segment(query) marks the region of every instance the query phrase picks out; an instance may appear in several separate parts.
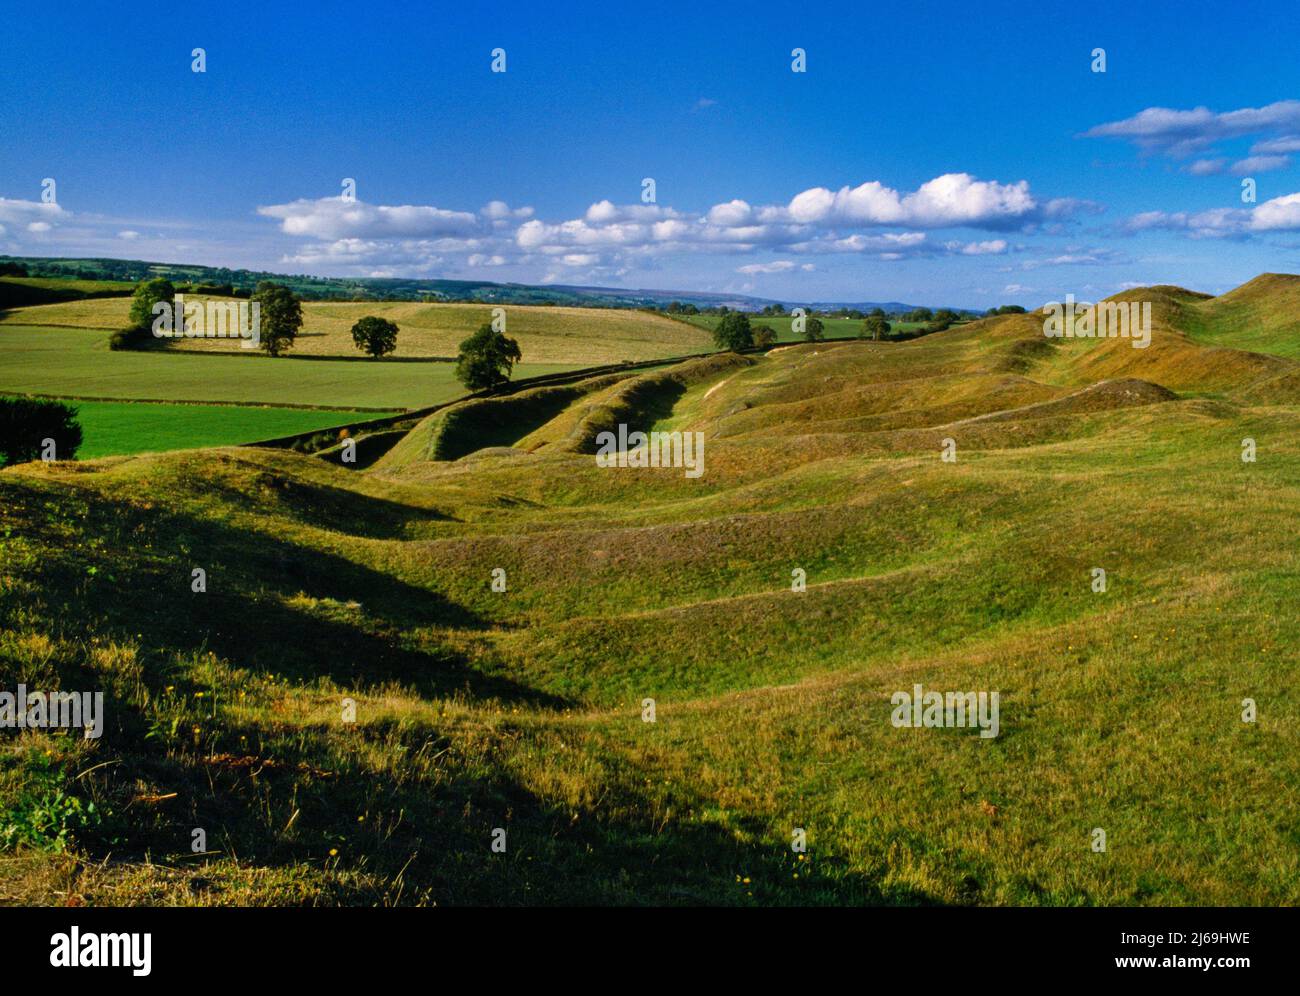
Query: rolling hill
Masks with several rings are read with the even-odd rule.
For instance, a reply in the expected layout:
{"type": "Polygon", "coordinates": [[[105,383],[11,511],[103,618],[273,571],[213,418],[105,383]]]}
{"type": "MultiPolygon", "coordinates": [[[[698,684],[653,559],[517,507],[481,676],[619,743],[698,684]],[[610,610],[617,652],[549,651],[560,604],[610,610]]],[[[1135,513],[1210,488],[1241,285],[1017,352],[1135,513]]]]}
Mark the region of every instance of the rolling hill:
{"type": "Polygon", "coordinates": [[[1300,504],[1300,362],[1290,355],[1285,282],[1210,299],[1171,287],[1125,293],[1153,303],[1153,343],[1044,338],[1041,315],[987,318],[908,342],[792,345],[753,358],[728,355],[453,407],[429,417],[366,471],[284,451],[222,448],[0,471],[0,667],[32,688],[104,688],[110,709],[101,741],[33,732],[0,766],[1,893],[29,901],[67,895],[86,903],[521,903],[1268,905],[1300,903],[1295,792],[1300,787],[1296,511],[1300,504]],[[705,473],[596,466],[594,433],[622,422],[638,429],[703,433],[705,473]],[[891,697],[915,687],[1000,692],[1001,733],[895,727],[891,697]],[[1232,322],[1276,315],[1245,351],[1232,322]],[[207,828],[209,856],[191,854],[192,828],[207,828]],[[206,571],[206,592],[192,591],[192,569],[206,571]]]}

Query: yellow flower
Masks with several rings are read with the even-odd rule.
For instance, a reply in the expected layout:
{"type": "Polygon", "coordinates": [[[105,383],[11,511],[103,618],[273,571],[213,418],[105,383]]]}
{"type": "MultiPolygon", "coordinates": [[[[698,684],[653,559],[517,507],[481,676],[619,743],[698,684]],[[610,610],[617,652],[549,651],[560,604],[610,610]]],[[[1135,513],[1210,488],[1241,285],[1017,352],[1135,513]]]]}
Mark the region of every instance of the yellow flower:
{"type": "Polygon", "coordinates": [[[337,856],[338,852],[337,848],[331,848],[329,852],[329,856],[337,856]]]}

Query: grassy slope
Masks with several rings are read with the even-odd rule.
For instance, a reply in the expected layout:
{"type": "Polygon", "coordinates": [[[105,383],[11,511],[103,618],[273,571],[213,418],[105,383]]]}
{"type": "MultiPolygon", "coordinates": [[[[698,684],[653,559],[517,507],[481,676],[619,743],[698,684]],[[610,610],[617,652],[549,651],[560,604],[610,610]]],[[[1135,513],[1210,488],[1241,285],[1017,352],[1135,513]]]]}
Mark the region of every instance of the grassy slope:
{"type": "Polygon", "coordinates": [[[1194,338],[1212,344],[1300,359],[1300,276],[1284,274],[1264,274],[1227,293],[1201,302],[1186,324],[1194,338]]]}
{"type": "MultiPolygon", "coordinates": [[[[661,426],[706,432],[706,474],[696,481],[670,471],[605,470],[563,446],[485,452],[447,464],[411,459],[361,475],[289,453],[221,450],[0,472],[0,666],[32,687],[105,687],[113,704],[108,734],[98,743],[32,733],[0,765],[0,797],[19,826],[77,772],[74,793],[118,815],[77,835],[80,856],[114,855],[107,865],[45,857],[22,846],[0,868],[0,893],[39,901],[67,891],[92,902],[1296,903],[1300,898],[1294,794],[1300,781],[1294,510],[1300,502],[1299,398],[1255,402],[1172,326],[1171,309],[1151,350],[1115,353],[1111,344],[1045,343],[1038,323],[1008,316],[907,343],[796,347],[682,382],[669,413],[623,401],[661,426]],[[1002,736],[894,729],[888,696],[919,681],[928,688],[1001,690],[1002,736]],[[1172,374],[1182,397],[1104,377],[1172,374]],[[188,849],[195,825],[222,854],[195,861],[188,849]],[[807,829],[811,849],[801,860],[788,846],[794,827],[807,829]],[[208,569],[208,594],[189,593],[189,566],[208,569]],[[490,853],[491,828],[508,828],[508,854],[490,853]],[[338,722],[342,696],[358,700],[357,724],[338,722]],[[1239,460],[1242,437],[1258,441],[1258,463],[1239,460]],[[1259,722],[1240,722],[1244,697],[1259,702],[1259,722]],[[1092,567],[1108,570],[1108,591],[1090,591],[1092,567]],[[1093,827],[1107,829],[1108,852],[1089,850],[1093,827]],[[793,568],[807,570],[808,592],[789,591],[793,568]],[[957,441],[957,463],[938,459],[942,439],[957,441]],[[507,570],[507,591],[489,590],[492,568],[507,570]],[[643,698],[656,699],[657,723],[641,722],[643,698]]],[[[588,415],[593,396],[576,399],[546,441],[561,442],[588,415]]],[[[1210,355],[1250,374],[1271,364],[1229,352],[1210,355]]]]}
{"type": "MultiPolygon", "coordinates": [[[[592,366],[698,353],[711,348],[709,336],[694,327],[646,312],[630,310],[511,306],[506,309],[507,333],[517,340],[528,363],[592,366]]],[[[429,304],[410,302],[303,302],[303,331],[294,347],[295,354],[360,356],[350,335],[351,326],[362,316],[373,315],[389,318],[400,326],[396,357],[455,357],[459,343],[493,316],[489,305],[429,304]]],[[[124,327],[130,307],[130,299],[100,299],[14,309],[0,316],[0,325],[45,326],[109,330],[124,327]]],[[[185,340],[174,347],[189,350],[228,351],[239,346],[227,340],[185,340]]],[[[187,300],[204,302],[207,298],[193,296],[187,300]]]]}

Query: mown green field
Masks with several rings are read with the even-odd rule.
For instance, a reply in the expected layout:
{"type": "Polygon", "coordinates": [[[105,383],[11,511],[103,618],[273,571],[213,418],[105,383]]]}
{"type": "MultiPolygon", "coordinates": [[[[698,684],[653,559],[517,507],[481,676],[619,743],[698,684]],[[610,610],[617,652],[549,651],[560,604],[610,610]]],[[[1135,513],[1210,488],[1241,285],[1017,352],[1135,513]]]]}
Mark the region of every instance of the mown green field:
{"type": "Polygon", "coordinates": [[[1183,323],[1198,296],[1168,288],[1126,292],[1156,302],[1151,347],[1134,351],[1125,340],[1045,340],[1039,316],[991,318],[908,342],[806,345],[763,356],[728,356],[435,414],[365,472],[285,451],[213,449],[72,465],[32,464],[0,471],[0,668],[32,688],[103,688],[110,706],[102,739],[30,731],[0,758],[0,891],[8,902],[230,904],[611,904],[1292,905],[1300,901],[1295,796],[1300,787],[1296,510],[1300,505],[1300,363],[1282,356],[1213,347],[1183,323]],[[592,432],[616,422],[705,433],[705,472],[599,467],[592,432]],[[891,697],[918,684],[929,690],[999,692],[1001,732],[894,726],[891,697]],[[207,828],[209,854],[191,852],[192,828],[207,828]],[[206,592],[191,591],[193,568],[206,570],[206,592]]]}
{"type": "Polygon", "coordinates": [[[78,410],[77,420],[83,431],[83,442],[77,457],[84,460],[104,456],[234,445],[327,428],[375,417],[373,413],[227,405],[198,405],[116,402],[68,401],[78,410]]]}
{"type": "MultiPolygon", "coordinates": [[[[165,350],[111,352],[101,331],[7,325],[0,328],[0,392],[42,394],[74,398],[241,402],[272,406],[297,405],[328,408],[385,410],[422,407],[450,400],[466,392],[454,375],[454,364],[442,362],[389,363],[362,359],[330,360],[252,355],[211,355],[165,350]]],[[[535,364],[525,362],[514,367],[517,378],[572,369],[586,364],[535,364]]]]}

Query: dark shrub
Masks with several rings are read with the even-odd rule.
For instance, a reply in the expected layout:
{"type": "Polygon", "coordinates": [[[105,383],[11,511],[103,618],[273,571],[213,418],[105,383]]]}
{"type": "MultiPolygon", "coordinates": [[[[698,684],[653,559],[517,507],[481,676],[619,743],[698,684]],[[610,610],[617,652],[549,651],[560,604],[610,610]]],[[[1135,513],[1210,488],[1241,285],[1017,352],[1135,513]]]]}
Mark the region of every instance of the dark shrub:
{"type": "Polygon", "coordinates": [[[82,441],[82,429],[76,421],[77,409],[58,401],[23,398],[0,398],[0,467],[42,458],[46,440],[52,440],[54,445],[53,455],[58,460],[72,460],[82,441]]]}

